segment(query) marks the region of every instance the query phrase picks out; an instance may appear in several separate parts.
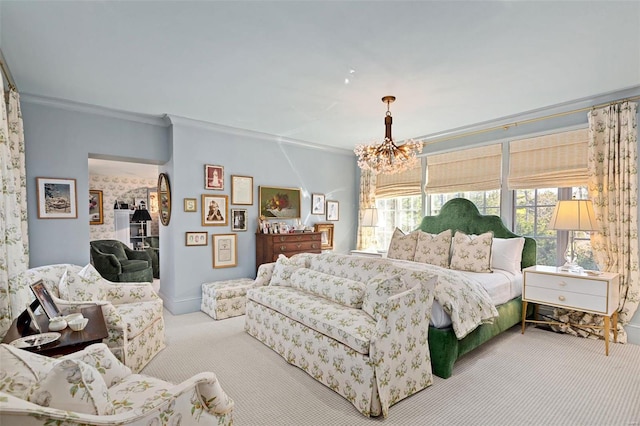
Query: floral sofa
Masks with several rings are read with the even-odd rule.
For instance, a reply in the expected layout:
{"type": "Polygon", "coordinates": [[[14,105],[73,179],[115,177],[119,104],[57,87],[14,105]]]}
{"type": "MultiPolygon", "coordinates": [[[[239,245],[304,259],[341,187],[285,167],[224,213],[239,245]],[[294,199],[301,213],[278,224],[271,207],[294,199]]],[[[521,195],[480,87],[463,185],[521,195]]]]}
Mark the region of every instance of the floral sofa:
{"type": "Polygon", "coordinates": [[[200,373],[177,385],[155,378],[134,373],[113,355],[104,343],[92,345],[81,351],[59,358],[51,358],[39,355],[4,344],[0,345],[0,422],[3,426],[16,425],[24,426],[33,425],[174,425],[231,425],[234,403],[222,389],[212,372],[200,373]]]}
{"type": "Polygon", "coordinates": [[[389,406],[433,384],[428,341],[428,328],[437,275],[396,266],[389,262],[376,264],[363,257],[328,254],[299,254],[288,259],[281,255],[277,262],[260,266],[255,287],[247,291],[245,330],[284,358],[347,399],[365,416],[388,416],[389,406]]]}
{"type": "Polygon", "coordinates": [[[104,279],[90,264],[84,267],[71,264],[57,264],[33,268],[15,276],[16,288],[10,295],[12,307],[23,307],[35,298],[29,286],[42,278],[53,299],[63,315],[78,311],[82,308],[94,305],[101,305],[108,332],[108,338],[104,340],[116,357],[135,372],[139,372],[157,353],[165,347],[164,336],[163,302],[155,292],[151,283],[113,283],[104,279]]]}

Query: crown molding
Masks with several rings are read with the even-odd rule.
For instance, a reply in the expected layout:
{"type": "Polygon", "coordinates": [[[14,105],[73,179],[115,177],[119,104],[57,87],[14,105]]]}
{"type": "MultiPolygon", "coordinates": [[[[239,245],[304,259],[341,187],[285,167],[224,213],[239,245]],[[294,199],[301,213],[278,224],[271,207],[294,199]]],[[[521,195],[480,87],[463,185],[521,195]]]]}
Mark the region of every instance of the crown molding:
{"type": "Polygon", "coordinates": [[[62,109],[70,111],[91,114],[152,125],[166,127],[169,125],[166,121],[163,116],[157,116],[114,109],[62,99],[30,94],[24,94],[20,93],[20,98],[22,102],[30,103],[40,105],[62,109]]]}
{"type": "Polygon", "coordinates": [[[246,129],[237,128],[179,116],[170,114],[166,114],[166,118],[173,124],[182,126],[198,128],[206,130],[214,131],[230,135],[238,136],[297,146],[345,155],[353,156],[353,151],[346,149],[321,145],[299,140],[246,129]]]}

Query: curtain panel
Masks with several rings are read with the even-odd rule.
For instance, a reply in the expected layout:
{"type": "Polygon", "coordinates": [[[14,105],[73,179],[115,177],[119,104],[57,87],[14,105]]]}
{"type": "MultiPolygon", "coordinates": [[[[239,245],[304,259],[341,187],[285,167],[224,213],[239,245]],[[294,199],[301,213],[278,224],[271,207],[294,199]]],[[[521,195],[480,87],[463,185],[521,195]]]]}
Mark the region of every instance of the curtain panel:
{"type": "Polygon", "coordinates": [[[375,228],[371,227],[363,227],[362,224],[363,214],[365,209],[375,207],[376,195],[377,176],[369,170],[361,170],[359,198],[359,218],[358,223],[356,248],[359,250],[367,249],[376,245],[375,232],[375,228]]]}
{"type": "Polygon", "coordinates": [[[587,151],[589,136],[589,129],[579,129],[571,131],[531,138],[513,141],[509,143],[509,167],[508,186],[509,190],[518,189],[583,186],[587,181],[587,151]]]}
{"type": "Polygon", "coordinates": [[[502,147],[501,143],[475,148],[434,155],[427,156],[427,182],[425,186],[425,193],[430,194],[473,191],[495,190],[501,187],[502,147]]]}

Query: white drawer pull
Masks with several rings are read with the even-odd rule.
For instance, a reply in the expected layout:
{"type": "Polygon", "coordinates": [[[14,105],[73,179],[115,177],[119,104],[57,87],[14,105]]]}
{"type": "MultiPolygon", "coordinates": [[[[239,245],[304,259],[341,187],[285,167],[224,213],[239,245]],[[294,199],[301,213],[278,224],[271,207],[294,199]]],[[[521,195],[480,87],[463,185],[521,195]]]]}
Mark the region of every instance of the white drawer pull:
{"type": "Polygon", "coordinates": [[[560,296],[557,298],[561,301],[565,301],[566,300],[564,296],[560,296]]]}
{"type": "Polygon", "coordinates": [[[559,286],[565,286],[568,284],[564,281],[560,281],[562,282],[559,282],[559,286]]]}

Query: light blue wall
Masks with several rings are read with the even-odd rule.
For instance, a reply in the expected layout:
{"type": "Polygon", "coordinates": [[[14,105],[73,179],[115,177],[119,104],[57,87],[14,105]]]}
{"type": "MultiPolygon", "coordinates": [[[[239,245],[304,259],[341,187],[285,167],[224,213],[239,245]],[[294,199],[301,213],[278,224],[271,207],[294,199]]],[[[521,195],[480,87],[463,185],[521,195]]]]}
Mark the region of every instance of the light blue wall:
{"type": "Polygon", "coordinates": [[[325,221],[324,216],[310,215],[310,193],[324,193],[327,199],[340,202],[340,220],[335,223],[334,251],[346,253],[355,246],[358,188],[354,157],[351,151],[315,147],[280,141],[272,136],[231,129],[174,117],[170,120],[104,111],[67,108],[26,96],[22,108],[25,128],[31,267],[55,263],[75,263],[81,265],[89,263],[89,212],[79,207],[78,219],[38,220],[35,177],[76,178],[78,201],[88,192],[88,156],[160,164],[160,170],[169,174],[172,192],[172,216],[168,227],[160,226],[161,256],[161,295],[167,308],[175,314],[200,310],[201,283],[231,278],[255,277],[255,235],[258,213],[258,185],[302,188],[302,221],[307,225],[325,221]],[[238,233],[238,267],[214,269],[212,263],[212,241],[205,247],[185,247],[184,242],[186,231],[205,231],[209,233],[231,233],[230,226],[202,227],[201,221],[200,196],[205,193],[230,195],[232,173],[254,177],[254,205],[234,207],[248,209],[248,231],[238,233]],[[225,189],[221,191],[204,190],[204,164],[223,165],[225,170],[225,189]],[[184,213],[183,198],[198,198],[198,213],[184,213]]]}

